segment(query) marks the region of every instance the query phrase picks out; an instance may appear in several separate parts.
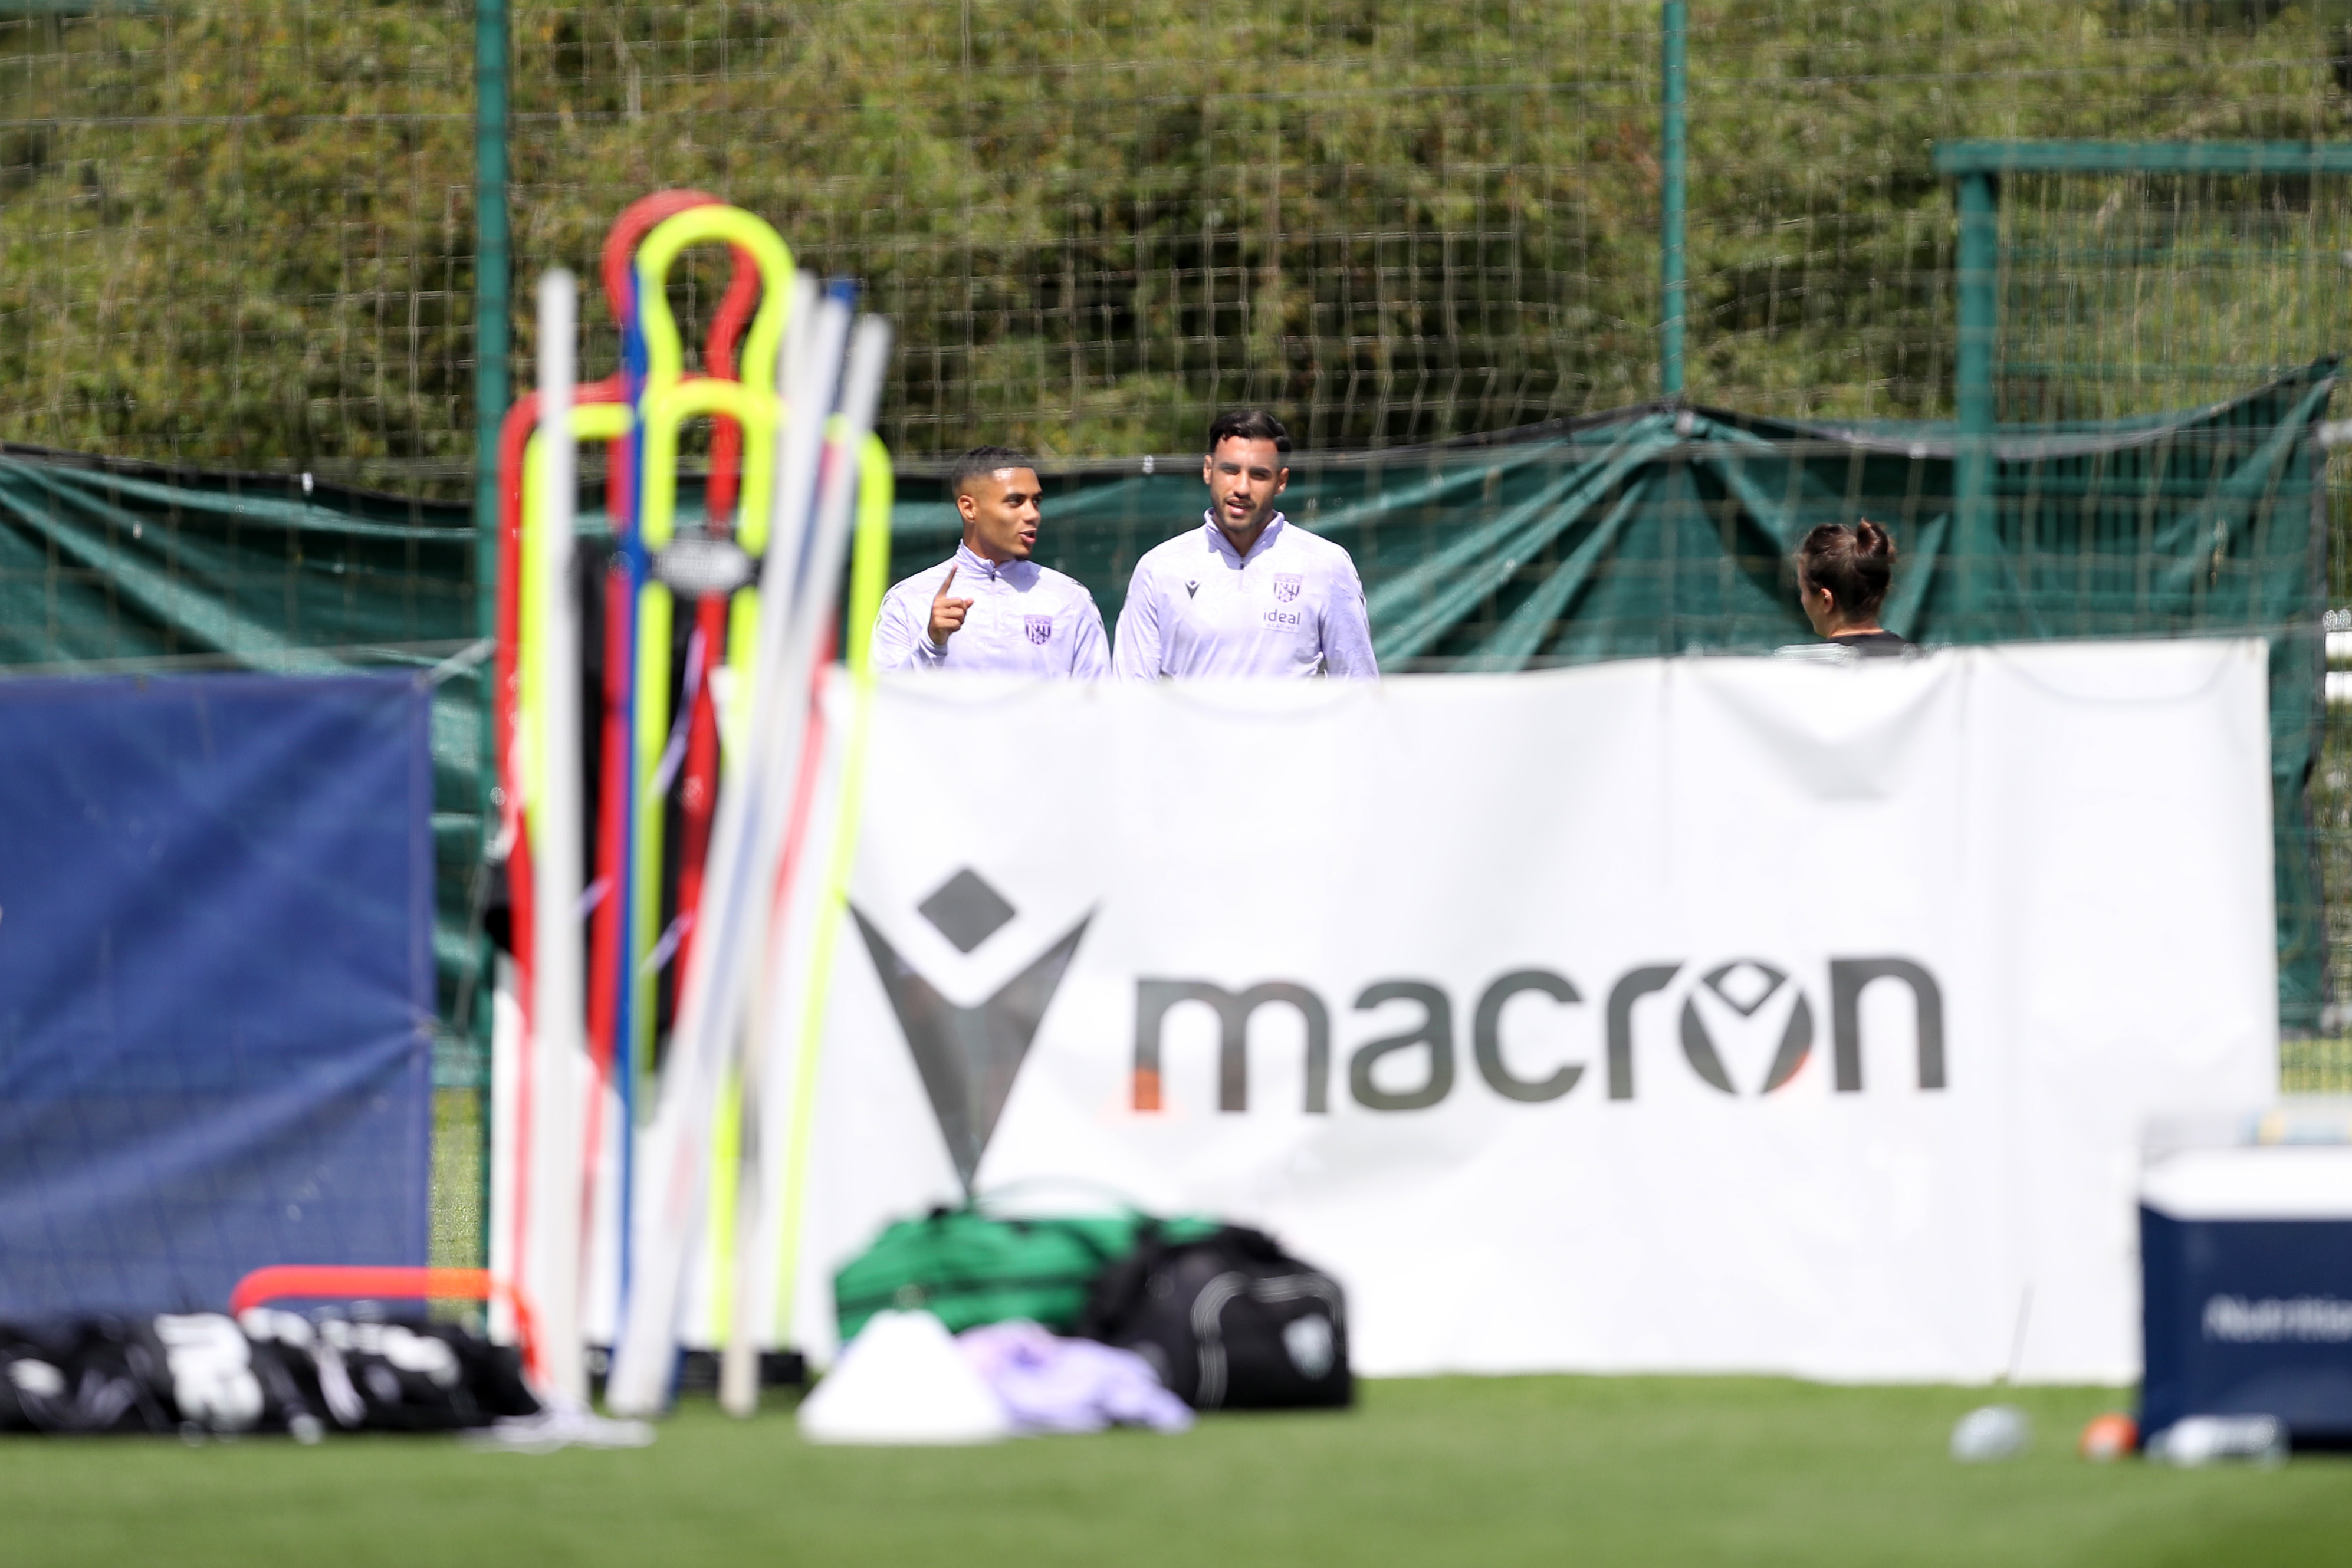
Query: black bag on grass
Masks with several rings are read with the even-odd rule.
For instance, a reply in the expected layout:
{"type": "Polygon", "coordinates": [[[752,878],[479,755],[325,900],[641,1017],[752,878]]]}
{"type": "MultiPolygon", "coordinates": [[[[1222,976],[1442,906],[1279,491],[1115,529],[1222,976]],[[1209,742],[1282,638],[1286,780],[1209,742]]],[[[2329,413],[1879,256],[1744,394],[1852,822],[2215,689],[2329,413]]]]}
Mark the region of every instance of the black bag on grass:
{"type": "Polygon", "coordinates": [[[541,1406],[521,1376],[518,1354],[450,1323],[357,1317],[324,1312],[310,1315],[263,1309],[245,1313],[244,1323],[258,1367],[274,1359],[294,1385],[286,1405],[323,1416],[327,1424],[344,1430],[425,1432],[454,1431],[488,1427],[499,1418],[536,1414],[541,1406]]]}
{"type": "Polygon", "coordinates": [[[63,1435],[287,1432],[313,1437],[329,1430],[445,1431],[486,1426],[500,1416],[532,1414],[539,1406],[521,1378],[515,1354],[450,1324],[304,1315],[260,1308],[238,1322],[224,1314],[94,1315],[26,1325],[0,1324],[0,1429],[63,1435]]]}
{"type": "Polygon", "coordinates": [[[78,1436],[125,1433],[164,1434],[178,1430],[182,1421],[175,1404],[167,1353],[145,1319],[94,1316],[24,1324],[0,1324],[0,1432],[37,1432],[78,1436]]]}
{"type": "Polygon", "coordinates": [[[1336,1280],[1286,1253],[1271,1238],[1255,1229],[1229,1225],[1204,1238],[1182,1238],[1149,1228],[1133,1253],[1108,1267],[1097,1280],[1079,1324],[1081,1334],[1141,1354],[1170,1389],[1198,1409],[1344,1406],[1353,1402],[1343,1295],[1336,1280]]]}

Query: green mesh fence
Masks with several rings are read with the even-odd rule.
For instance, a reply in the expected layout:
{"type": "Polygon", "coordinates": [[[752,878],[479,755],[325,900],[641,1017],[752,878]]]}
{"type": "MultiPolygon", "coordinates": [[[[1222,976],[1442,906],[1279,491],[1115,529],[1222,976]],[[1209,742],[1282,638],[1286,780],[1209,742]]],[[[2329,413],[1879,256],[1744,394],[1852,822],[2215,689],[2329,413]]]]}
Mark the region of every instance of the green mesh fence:
{"type": "MultiPolygon", "coordinates": [[[[1318,447],[1381,447],[1622,406],[1656,390],[1659,7],[1653,4],[1463,5],[1448,0],[1218,0],[1181,8],[1031,0],[515,4],[512,141],[517,276],[561,260],[583,273],[612,215],[650,188],[698,184],[770,216],[814,266],[862,277],[901,330],[884,425],[894,450],[924,455],[1006,436],[1060,455],[1182,449],[1216,404],[1276,402],[1318,447]]],[[[50,445],[460,491],[470,457],[473,0],[173,0],[79,16],[0,10],[0,434],[50,445]]],[[[1951,396],[1953,222],[1930,142],[1963,137],[2313,138],[2345,134],[2352,5],[1991,0],[1893,7],[1781,0],[1696,5],[1690,21],[1689,388],[1708,402],[1788,415],[1935,416],[1951,396]]],[[[2012,301],[2067,305],[2020,358],[2097,385],[2128,362],[2141,400],[2019,397],[2019,417],[2095,416],[2166,406],[2167,365],[2225,370],[2237,389],[2341,343],[2341,193],[2215,181],[2050,181],[2005,204],[2021,266],[2012,301]]],[[[688,317],[712,305],[714,273],[679,277],[688,317]]]]}
{"type": "Polygon", "coordinates": [[[2312,346],[2352,342],[2352,200],[2344,179],[2192,173],[2022,174],[2002,180],[2000,329],[1995,364],[1996,407],[2002,420],[2098,420],[2215,402],[2308,359],[2312,346]]]}

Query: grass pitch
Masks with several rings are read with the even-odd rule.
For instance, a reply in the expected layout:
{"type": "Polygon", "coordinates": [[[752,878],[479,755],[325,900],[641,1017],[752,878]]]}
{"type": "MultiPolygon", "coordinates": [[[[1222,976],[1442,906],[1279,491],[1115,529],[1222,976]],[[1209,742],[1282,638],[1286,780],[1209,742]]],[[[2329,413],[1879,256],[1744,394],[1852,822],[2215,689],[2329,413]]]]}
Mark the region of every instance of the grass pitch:
{"type": "MultiPolygon", "coordinates": [[[[2236,1568],[2352,1562],[2352,1458],[2300,1458],[2284,1470],[2169,1471],[2136,1462],[2093,1467],[2074,1456],[2074,1437],[2092,1415],[2132,1403],[2117,1389],[2021,1389],[2000,1395],[2033,1414],[2036,1448],[2016,1462],[1965,1468],[1946,1457],[1951,1423],[1994,1395],[1984,1389],[1822,1386],[1776,1379],[1529,1377],[1379,1381],[1348,1414],[1214,1416],[1181,1438],[1123,1433],[946,1451],[818,1449],[800,1443],[782,1401],[746,1426],[690,1402],[646,1451],[530,1457],[473,1454],[444,1439],[345,1438],[306,1450],[277,1439],[187,1448],[167,1441],[0,1444],[0,1564],[362,1565],[743,1563],[1041,1568],[1505,1564],[2170,1564],[2236,1568]]],[[[434,1257],[453,1265],[479,1260],[478,1125],[471,1091],[437,1095],[434,1257]]]]}
{"type": "Polygon", "coordinates": [[[971,1450],[844,1450],[804,1447],[782,1408],[745,1425],[691,1403],[646,1450],[527,1456],[474,1454],[446,1439],[348,1438],[305,1449],[289,1442],[13,1441],[0,1447],[0,1562],[45,1564],[358,1564],[954,1563],[958,1568],[1251,1564],[2312,1564],[2345,1561],[2352,1462],[2315,1457],[2275,1471],[2088,1465],[2071,1451],[2082,1421],[2121,1402],[2113,1390],[2021,1390],[2038,1439],[2031,1456],[2006,1464],[1964,1468],[1945,1457],[1950,1424],[1985,1391],[1945,1388],[1832,1388],[1770,1379],[1528,1377],[1374,1382],[1352,1413],[1210,1417],[1188,1436],[1035,1439],[971,1450]]]}

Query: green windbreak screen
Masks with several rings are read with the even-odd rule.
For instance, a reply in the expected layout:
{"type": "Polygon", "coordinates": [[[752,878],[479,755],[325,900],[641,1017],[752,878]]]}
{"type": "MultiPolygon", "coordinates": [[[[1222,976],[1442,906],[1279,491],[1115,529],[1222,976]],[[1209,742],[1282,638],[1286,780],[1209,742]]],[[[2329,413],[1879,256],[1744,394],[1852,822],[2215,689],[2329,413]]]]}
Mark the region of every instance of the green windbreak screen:
{"type": "MultiPolygon", "coordinates": [[[[2329,360],[2227,402],[2181,414],[2100,424],[2000,427],[1973,507],[1959,494],[1973,465],[1948,424],[1811,425],[1698,408],[1641,407],[1464,444],[1294,460],[1285,511],[1353,551],[1369,593],[1375,644],[1385,671],[1508,671],[1624,657],[1760,651],[1812,639],[1796,608],[1789,553],[1812,525],[1868,516],[1891,527],[1901,556],[1885,623],[1926,644],[2085,637],[2260,634],[2271,642],[2282,1025],[2307,1033],[2322,1005],[2324,926],[2304,793],[2323,723],[2324,494],[2314,433],[2334,382],[2329,360]]],[[[295,672],[400,661],[429,672],[467,648],[475,624],[470,517],[461,509],[268,476],[200,475],[0,447],[0,663],[57,669],[222,663],[295,672]]],[[[1038,558],[1087,583],[1114,627],[1129,574],[1142,550],[1202,520],[1198,456],[1044,466],[1045,517],[1038,558]]],[[[454,1037],[471,1018],[479,858],[477,681],[441,682],[435,723],[442,1003],[454,1037]]],[[[900,475],[893,575],[931,564],[951,549],[958,527],[939,466],[923,464],[900,475]]],[[[680,521],[698,516],[689,484],[680,521]]]]}
{"type": "Polygon", "coordinates": [[[461,508],[307,483],[302,476],[190,472],[0,445],[0,665],[53,673],[242,668],[298,674],[405,664],[436,685],[432,716],[437,909],[435,933],[444,1074],[462,1080],[480,1068],[467,1037],[479,1003],[474,930],[481,894],[478,681],[465,667],[476,628],[471,516],[461,508]]]}
{"type": "MultiPolygon", "coordinates": [[[[1966,450],[1948,423],[1812,425],[1698,408],[1643,407],[1465,444],[1339,457],[1295,455],[1283,510],[1354,553],[1369,597],[1375,647],[1384,671],[1507,671],[1614,658],[1704,653],[1757,653],[1813,638],[1797,608],[1790,555],[1811,527],[1867,516],[1891,527],[1901,556],[1885,623],[1927,644],[2060,638],[2261,634],[2271,642],[2282,1025],[2308,1032],[2322,1006],[2324,928],[2304,793],[2323,725],[2325,491],[2314,426],[2325,414],[2336,365],[2329,359],[2225,403],[2179,414],[2091,425],[2001,426],[1994,442],[1981,504],[1970,514],[1958,497],[1966,450]]],[[[1199,457],[1046,470],[1038,559],[1087,582],[1114,629],[1129,574],[1143,550],[1203,518],[1199,457]]],[[[944,479],[937,471],[900,476],[893,572],[901,576],[942,559],[958,533],[944,479]]]]}

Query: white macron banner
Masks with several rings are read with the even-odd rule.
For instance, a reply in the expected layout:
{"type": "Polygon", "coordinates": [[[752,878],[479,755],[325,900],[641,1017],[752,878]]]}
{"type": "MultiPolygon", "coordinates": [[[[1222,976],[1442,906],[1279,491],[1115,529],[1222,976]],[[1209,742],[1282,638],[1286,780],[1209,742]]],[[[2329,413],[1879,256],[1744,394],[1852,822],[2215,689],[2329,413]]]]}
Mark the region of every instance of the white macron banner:
{"type": "MultiPolygon", "coordinates": [[[[2276,1036],[2265,649],[2259,641],[1998,646],[1839,668],[1771,658],[1624,662],[1530,675],[1244,685],[1053,684],[937,676],[883,679],[873,699],[857,849],[815,1056],[776,1071],[763,1124],[793,1157],[782,1340],[830,1355],[832,1274],[895,1218],[1018,1184],[1085,1183],[1161,1214],[1204,1213],[1260,1226],[1344,1282],[1360,1372],[1758,1371],[1835,1379],[1958,1380],[2130,1380],[2139,1370],[2134,1197],[2140,1129],[2148,1115],[2263,1102],[2275,1088],[2276,1036]]],[[[811,932],[803,915],[771,997],[777,1040],[794,1037],[811,932]]],[[[856,704],[841,678],[825,698],[833,752],[856,704]]]]}

